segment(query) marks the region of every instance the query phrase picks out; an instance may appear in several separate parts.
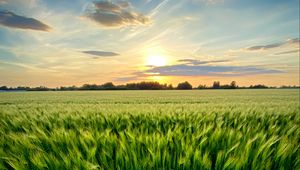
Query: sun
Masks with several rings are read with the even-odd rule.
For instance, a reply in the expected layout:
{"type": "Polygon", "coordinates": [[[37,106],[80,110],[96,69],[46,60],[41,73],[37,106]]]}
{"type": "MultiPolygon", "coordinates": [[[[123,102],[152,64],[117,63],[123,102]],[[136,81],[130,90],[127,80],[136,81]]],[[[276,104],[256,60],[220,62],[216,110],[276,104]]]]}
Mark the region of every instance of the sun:
{"type": "Polygon", "coordinates": [[[154,66],[158,67],[161,66],[165,66],[167,63],[167,61],[165,57],[161,55],[149,55],[147,58],[146,64],[149,66],[154,66]]]}

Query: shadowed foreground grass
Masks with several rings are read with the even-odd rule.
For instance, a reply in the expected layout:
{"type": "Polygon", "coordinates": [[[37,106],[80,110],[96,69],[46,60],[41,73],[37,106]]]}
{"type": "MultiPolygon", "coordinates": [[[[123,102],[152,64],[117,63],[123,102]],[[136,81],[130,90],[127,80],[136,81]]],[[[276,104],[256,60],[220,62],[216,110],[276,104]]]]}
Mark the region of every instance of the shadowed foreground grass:
{"type": "Polygon", "coordinates": [[[300,135],[299,90],[209,90],[207,91],[123,91],[79,92],[40,92],[0,93],[0,169],[141,169],[296,169],[300,169],[300,156],[299,147],[300,135]]]}

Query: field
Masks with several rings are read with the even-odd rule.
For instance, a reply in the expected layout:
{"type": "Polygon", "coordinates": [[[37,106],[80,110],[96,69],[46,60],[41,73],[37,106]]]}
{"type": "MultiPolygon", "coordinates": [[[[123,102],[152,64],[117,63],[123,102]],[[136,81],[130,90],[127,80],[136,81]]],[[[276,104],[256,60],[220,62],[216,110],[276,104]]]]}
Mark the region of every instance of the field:
{"type": "Polygon", "coordinates": [[[208,90],[178,91],[174,90],[166,91],[88,91],[66,92],[8,92],[0,93],[0,169],[129,169],[254,169],[300,169],[300,133],[299,90],[284,90],[275,89],[271,90],[208,90]]]}

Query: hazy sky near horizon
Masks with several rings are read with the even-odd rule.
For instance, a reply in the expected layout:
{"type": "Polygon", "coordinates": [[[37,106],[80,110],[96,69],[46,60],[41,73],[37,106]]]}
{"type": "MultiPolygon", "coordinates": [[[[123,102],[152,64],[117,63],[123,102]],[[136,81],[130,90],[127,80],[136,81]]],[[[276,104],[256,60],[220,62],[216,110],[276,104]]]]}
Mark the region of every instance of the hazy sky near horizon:
{"type": "Polygon", "coordinates": [[[204,84],[211,85],[213,81],[218,80],[222,83],[228,83],[234,80],[240,85],[248,85],[260,83],[268,85],[299,85],[299,0],[100,0],[96,1],[88,0],[0,0],[0,85],[17,86],[45,86],[54,87],[58,86],[81,85],[87,83],[93,83],[100,84],[111,81],[117,84],[142,81],[156,81],[175,84],[186,80],[195,85],[204,84]]]}

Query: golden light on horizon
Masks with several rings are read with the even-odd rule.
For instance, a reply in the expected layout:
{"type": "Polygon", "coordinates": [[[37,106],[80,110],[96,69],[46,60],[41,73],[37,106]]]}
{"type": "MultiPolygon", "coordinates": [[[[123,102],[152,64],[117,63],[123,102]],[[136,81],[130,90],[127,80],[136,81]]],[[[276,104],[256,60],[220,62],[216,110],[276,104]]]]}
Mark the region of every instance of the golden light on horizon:
{"type": "Polygon", "coordinates": [[[164,80],[162,76],[156,75],[155,76],[151,76],[148,78],[152,81],[156,81],[161,83],[163,82],[160,82],[164,80]]]}

